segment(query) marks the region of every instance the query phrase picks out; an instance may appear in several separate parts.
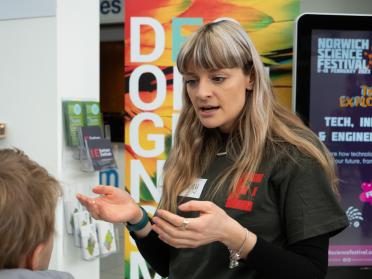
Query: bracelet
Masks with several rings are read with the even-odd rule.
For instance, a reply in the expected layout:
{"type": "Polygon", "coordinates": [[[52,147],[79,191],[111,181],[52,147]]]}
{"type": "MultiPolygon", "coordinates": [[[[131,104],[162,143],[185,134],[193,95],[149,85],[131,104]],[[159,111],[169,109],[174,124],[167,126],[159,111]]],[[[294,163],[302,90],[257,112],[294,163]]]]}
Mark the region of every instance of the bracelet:
{"type": "Polygon", "coordinates": [[[134,231],[138,231],[144,228],[147,224],[149,220],[147,213],[140,205],[140,209],[142,210],[143,214],[142,218],[138,223],[134,224],[127,223],[126,227],[130,232],[134,231]]]}
{"type": "Polygon", "coordinates": [[[229,264],[229,268],[232,269],[238,266],[239,266],[240,254],[241,253],[247,238],[248,234],[248,230],[246,229],[245,228],[246,234],[245,232],[245,237],[240,247],[237,251],[231,250],[233,249],[228,248],[230,254],[229,259],[230,259],[229,264]]]}

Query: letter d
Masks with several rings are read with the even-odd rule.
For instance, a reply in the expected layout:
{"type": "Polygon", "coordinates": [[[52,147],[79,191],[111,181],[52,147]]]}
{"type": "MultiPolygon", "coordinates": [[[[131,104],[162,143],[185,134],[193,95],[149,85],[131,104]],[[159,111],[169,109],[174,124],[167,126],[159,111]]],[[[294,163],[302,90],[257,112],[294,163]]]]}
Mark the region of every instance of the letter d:
{"type": "Polygon", "coordinates": [[[130,37],[131,41],[130,48],[130,62],[150,62],[155,60],[159,58],[162,54],[164,49],[165,43],[165,37],[164,30],[159,22],[153,18],[147,17],[131,17],[130,22],[130,37]],[[140,54],[140,25],[148,25],[154,30],[155,34],[155,45],[154,49],[152,53],[146,54],[140,54]]]}

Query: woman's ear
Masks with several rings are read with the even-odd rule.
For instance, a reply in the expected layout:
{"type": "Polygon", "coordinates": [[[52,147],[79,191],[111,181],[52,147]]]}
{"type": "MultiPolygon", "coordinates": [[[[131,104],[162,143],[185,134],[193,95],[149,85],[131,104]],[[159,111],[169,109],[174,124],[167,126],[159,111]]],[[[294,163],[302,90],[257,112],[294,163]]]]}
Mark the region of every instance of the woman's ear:
{"type": "Polygon", "coordinates": [[[252,91],[253,89],[253,81],[249,83],[247,87],[247,91],[252,91]]]}
{"type": "Polygon", "coordinates": [[[253,90],[254,81],[250,76],[248,82],[247,80],[246,90],[249,92],[253,90]]]}
{"type": "Polygon", "coordinates": [[[253,89],[254,82],[255,78],[254,76],[254,72],[251,70],[250,74],[246,76],[246,87],[247,91],[252,91],[253,89]]]}

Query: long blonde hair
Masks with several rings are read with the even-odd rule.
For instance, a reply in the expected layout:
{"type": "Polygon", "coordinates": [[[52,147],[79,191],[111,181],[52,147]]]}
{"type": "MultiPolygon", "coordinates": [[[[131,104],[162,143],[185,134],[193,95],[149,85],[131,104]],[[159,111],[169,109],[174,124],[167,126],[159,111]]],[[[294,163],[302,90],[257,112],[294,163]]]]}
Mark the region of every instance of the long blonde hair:
{"type": "MultiPolygon", "coordinates": [[[[254,174],[260,166],[264,155],[271,150],[277,150],[289,144],[294,146],[301,152],[316,159],[320,163],[329,179],[332,189],[337,193],[337,180],[333,158],[322,143],[317,138],[311,130],[307,128],[297,116],[280,105],[276,100],[269,78],[258,53],[249,37],[239,24],[226,20],[222,21],[209,23],[201,27],[182,47],[177,58],[177,68],[182,75],[192,69],[198,69],[213,70],[225,68],[240,68],[254,80],[252,91],[246,93],[246,102],[227,142],[226,151],[234,161],[231,167],[221,175],[213,189],[213,194],[217,193],[227,179],[231,176],[230,191],[234,191],[238,181],[244,174],[254,174]]],[[[177,196],[191,185],[195,179],[203,173],[214,158],[220,146],[220,137],[218,129],[208,129],[202,126],[188,96],[184,82],[183,91],[183,107],[181,111],[175,137],[174,145],[165,164],[163,174],[164,181],[162,198],[159,207],[175,212],[177,207],[177,196]]]]}

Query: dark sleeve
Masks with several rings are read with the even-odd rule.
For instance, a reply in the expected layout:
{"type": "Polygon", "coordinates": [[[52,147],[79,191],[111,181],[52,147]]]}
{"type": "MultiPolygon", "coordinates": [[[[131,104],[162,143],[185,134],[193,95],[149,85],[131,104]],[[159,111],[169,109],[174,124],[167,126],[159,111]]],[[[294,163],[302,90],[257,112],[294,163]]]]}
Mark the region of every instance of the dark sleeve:
{"type": "Polygon", "coordinates": [[[150,265],[157,273],[163,277],[168,277],[169,273],[169,260],[170,246],[162,241],[160,239],[156,233],[152,230],[147,236],[143,238],[139,238],[132,232],[130,233],[133,239],[134,239],[141,254],[150,265]]]}
{"type": "Polygon", "coordinates": [[[288,279],[320,279],[325,278],[327,272],[328,260],[328,256],[329,234],[324,234],[322,235],[307,239],[297,242],[285,248],[282,248],[268,242],[259,237],[255,246],[245,261],[248,265],[263,275],[262,278],[269,279],[285,278],[288,279]]]}

